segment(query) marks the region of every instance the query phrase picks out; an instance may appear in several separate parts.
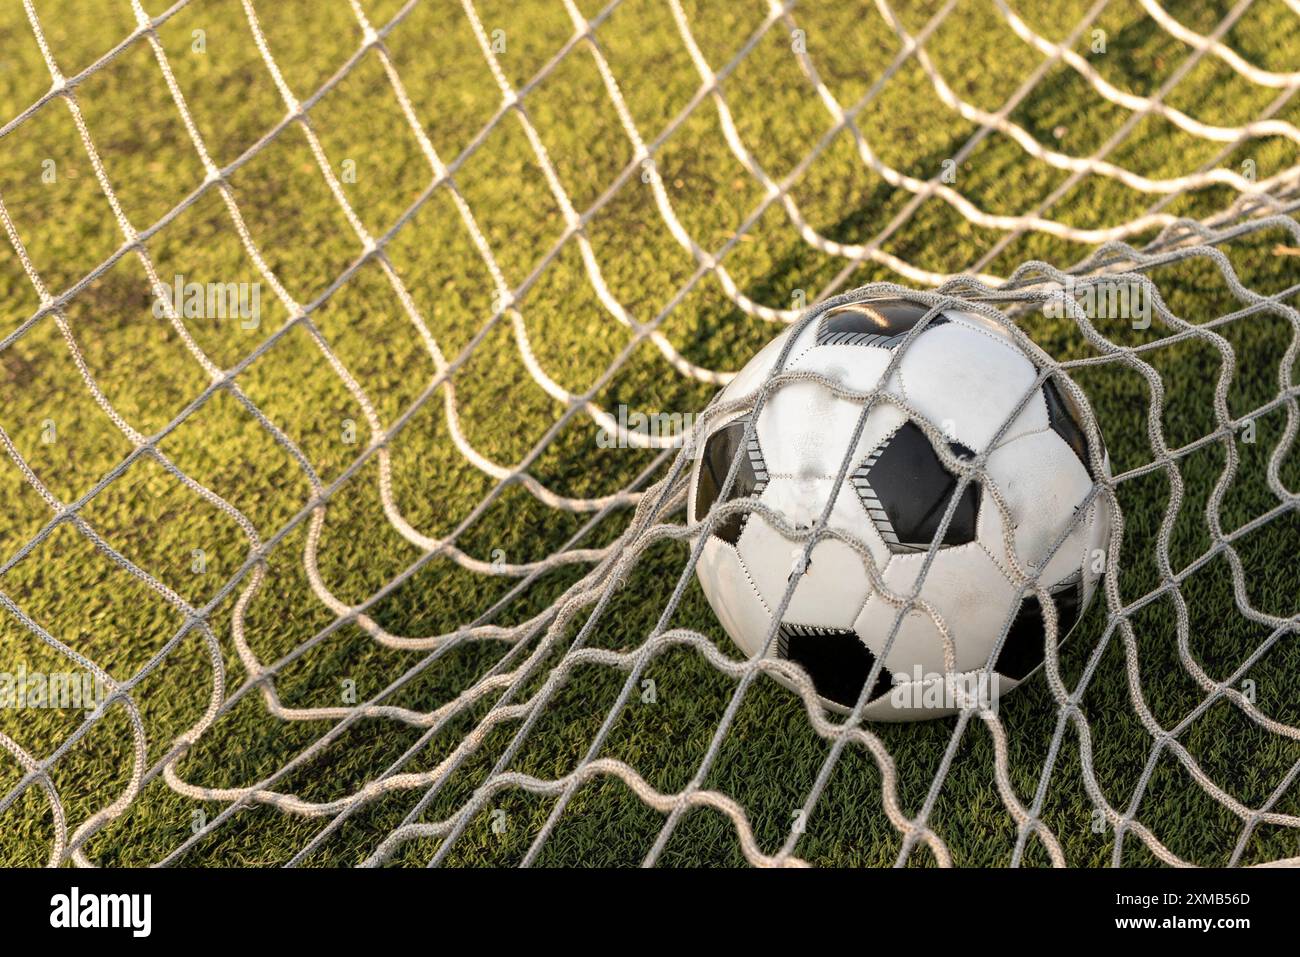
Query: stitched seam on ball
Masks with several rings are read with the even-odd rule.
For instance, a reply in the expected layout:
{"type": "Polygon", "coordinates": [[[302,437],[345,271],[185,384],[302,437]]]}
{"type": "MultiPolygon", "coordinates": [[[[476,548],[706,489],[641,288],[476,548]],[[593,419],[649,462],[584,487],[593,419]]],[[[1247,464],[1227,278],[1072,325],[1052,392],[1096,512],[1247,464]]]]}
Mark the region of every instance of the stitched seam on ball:
{"type": "Polygon", "coordinates": [[[1031,436],[1054,431],[1049,421],[1048,425],[1038,429],[1013,434],[999,442],[992,450],[997,451],[1009,446],[1012,442],[1031,436]]]}
{"type": "Polygon", "coordinates": [[[1017,587],[1017,583],[1013,580],[1007,569],[1003,565],[993,554],[985,543],[977,539],[978,544],[994,565],[1013,588],[1017,587]]]}
{"type": "Polygon", "coordinates": [[[996,448],[1001,448],[1013,441],[1022,438],[1054,431],[1049,421],[1049,424],[1040,428],[1016,434],[1003,440],[996,448]]]}
{"type": "Polygon", "coordinates": [[[839,476],[837,474],[815,475],[810,475],[802,473],[786,472],[769,472],[769,479],[783,479],[800,480],[800,479],[812,481],[819,480],[833,480],[839,476]]]}
{"type": "MultiPolygon", "coordinates": [[[[895,366],[893,375],[897,378],[899,386],[900,397],[905,401],[907,400],[907,392],[903,372],[902,356],[899,361],[895,366]]],[[[888,383],[886,380],[885,388],[888,389],[888,383]]]]}
{"type": "Polygon", "coordinates": [[[810,352],[813,348],[817,347],[817,335],[825,315],[817,318],[816,323],[812,323],[806,328],[811,328],[813,332],[811,343],[805,347],[802,351],[795,355],[787,357],[786,362],[784,366],[776,370],[776,375],[786,371],[795,371],[792,368],[795,363],[799,361],[810,352]]]}
{"type": "Polygon", "coordinates": [[[760,603],[768,617],[769,621],[774,620],[773,612],[768,606],[763,597],[758,587],[751,576],[746,562],[738,547],[735,548],[740,567],[756,597],[760,603]]]}
{"type": "Polygon", "coordinates": [[[950,322],[988,338],[1013,354],[1025,360],[1037,371],[1037,366],[1026,352],[1013,340],[1007,339],[988,329],[972,323],[959,317],[949,317],[950,322]]]}
{"type": "MultiPolygon", "coordinates": [[[[910,417],[906,417],[879,440],[867,453],[867,457],[870,457],[871,453],[885,445],[894,438],[904,425],[911,421],[910,417]]],[[[856,466],[859,468],[865,463],[866,457],[856,466]]],[[[850,472],[850,478],[852,473],[850,472]]]]}

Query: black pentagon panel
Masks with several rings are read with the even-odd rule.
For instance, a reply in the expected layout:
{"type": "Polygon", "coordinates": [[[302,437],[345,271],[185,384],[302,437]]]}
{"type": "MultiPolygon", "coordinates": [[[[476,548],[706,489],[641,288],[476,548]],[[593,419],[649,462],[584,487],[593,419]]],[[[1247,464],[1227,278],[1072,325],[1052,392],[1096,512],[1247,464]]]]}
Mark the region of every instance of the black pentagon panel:
{"type": "MultiPolygon", "coordinates": [[[[1025,597],[1008,633],[1002,649],[994,667],[995,671],[1010,678],[1021,680],[1038,668],[1044,661],[1046,629],[1042,607],[1036,595],[1031,594],[1025,597]]],[[[1082,581],[1076,580],[1051,592],[1058,616],[1058,644],[1068,637],[1080,615],[1082,600],[1082,581]]]]}
{"type": "Polygon", "coordinates": [[[950,450],[956,458],[964,461],[975,459],[975,451],[959,442],[951,441],[948,444],[950,450]]]}
{"type": "MultiPolygon", "coordinates": [[[[746,415],[727,424],[709,436],[704,445],[693,511],[693,521],[701,521],[718,497],[732,462],[744,439],[744,432],[750,416],[746,415]]],[[[731,501],[760,494],[766,485],[768,478],[756,433],[751,438],[741,457],[727,500],[731,501]]],[[[732,545],[737,543],[748,515],[743,512],[722,517],[714,527],[713,534],[732,545]]]]}
{"type": "Polygon", "coordinates": [[[1073,404],[1061,391],[1053,379],[1049,378],[1044,382],[1043,388],[1048,414],[1050,427],[1069,445],[1086,470],[1090,478],[1096,480],[1090,460],[1087,437],[1080,418],[1073,404]]]}
{"type": "MultiPolygon", "coordinates": [[[[931,308],[927,304],[899,298],[888,298],[837,307],[827,312],[820,320],[816,341],[817,345],[862,345],[894,348],[931,308]]],[[[926,329],[943,324],[949,321],[941,314],[937,314],[931,320],[926,329]]]]}
{"type": "MultiPolygon", "coordinates": [[[[854,706],[877,659],[855,632],[783,623],[779,628],[777,652],[779,657],[797,663],[809,674],[819,695],[846,708],[854,706]]],[[[887,669],[881,667],[866,700],[872,702],[892,689],[892,679],[887,669]]]]}
{"type": "MultiPolygon", "coordinates": [[[[855,490],[885,542],[893,552],[906,552],[928,549],[957,486],[958,478],[944,467],[925,433],[909,420],[868,456],[852,477],[855,490]]],[[[975,540],[980,490],[977,482],[970,482],[962,493],[942,541],[942,545],[962,545],[975,540]]],[[[960,458],[974,458],[974,452],[958,443],[950,443],[951,450],[960,458]]]]}

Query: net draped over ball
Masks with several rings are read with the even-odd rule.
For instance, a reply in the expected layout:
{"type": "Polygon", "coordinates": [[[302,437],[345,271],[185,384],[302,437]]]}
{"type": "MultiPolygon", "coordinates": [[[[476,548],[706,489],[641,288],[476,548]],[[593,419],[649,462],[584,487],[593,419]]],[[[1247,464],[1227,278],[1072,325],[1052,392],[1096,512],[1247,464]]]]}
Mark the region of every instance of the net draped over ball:
{"type": "Polygon", "coordinates": [[[862,715],[874,720],[916,720],[953,714],[966,700],[954,687],[995,698],[1019,685],[1044,663],[1048,614],[1028,579],[1034,576],[1055,607],[1058,641],[1066,639],[1097,588],[1110,526],[1103,498],[1094,493],[1098,467],[1109,474],[1105,449],[1091,449],[1078,397],[1059,370],[1040,382],[1040,365],[997,321],[948,299],[937,309],[921,299],[892,296],[836,305],[786,331],[763,348],[716,397],[715,409],[738,406],[708,417],[696,441],[688,503],[692,525],[725,503],[752,497],[800,533],[810,533],[830,503],[826,528],[844,537],[821,536],[804,561],[805,542],[786,535],[759,509],[740,507],[716,518],[699,558],[697,577],[718,619],[736,644],[750,656],[766,653],[802,666],[826,705],[841,712],[855,706],[869,680],[862,715]],[[924,570],[918,601],[897,621],[924,570]],[[963,465],[973,476],[961,487],[963,465]],[[736,474],[722,495],[734,460],[736,474]]]}

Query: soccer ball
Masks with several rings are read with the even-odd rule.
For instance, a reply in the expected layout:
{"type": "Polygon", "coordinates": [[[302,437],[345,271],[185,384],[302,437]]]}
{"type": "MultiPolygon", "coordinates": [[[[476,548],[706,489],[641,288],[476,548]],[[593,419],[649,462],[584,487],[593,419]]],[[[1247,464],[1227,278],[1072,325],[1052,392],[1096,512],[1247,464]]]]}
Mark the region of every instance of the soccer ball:
{"type": "MultiPolygon", "coordinates": [[[[856,704],[873,669],[877,672],[861,714],[873,720],[916,720],[953,714],[975,693],[987,702],[1017,686],[1042,664],[1045,654],[1045,613],[1032,587],[1019,587],[1034,572],[1055,606],[1060,640],[1071,631],[1097,587],[1111,526],[1100,495],[1090,496],[1097,477],[1078,399],[1059,373],[1035,387],[1039,364],[998,322],[947,297],[935,313],[923,299],[892,295],[842,302],[791,328],[764,347],[717,396],[715,407],[737,401],[739,406],[710,419],[696,440],[687,507],[694,527],[722,502],[721,491],[734,459],[739,459],[726,501],[754,497],[797,529],[810,529],[831,501],[827,525],[860,544],[865,554],[841,539],[821,538],[803,563],[805,544],[786,537],[758,511],[742,509],[716,519],[696,564],[699,582],[719,621],[737,645],[751,657],[767,651],[805,669],[825,706],[842,713],[856,704]],[[965,464],[989,450],[981,471],[962,490],[940,540],[935,541],[965,464]],[[804,377],[776,384],[759,407],[760,387],[774,374],[818,373],[838,389],[804,377]],[[853,394],[881,388],[852,449],[848,448],[867,400],[853,394]],[[933,549],[916,604],[894,626],[933,549]],[[793,578],[798,579],[769,644],[775,615],[793,578]],[[844,479],[837,482],[846,454],[850,456],[844,479]],[[934,441],[946,444],[947,465],[934,441]]],[[[1096,449],[1102,471],[1110,475],[1105,449],[1096,449]]]]}

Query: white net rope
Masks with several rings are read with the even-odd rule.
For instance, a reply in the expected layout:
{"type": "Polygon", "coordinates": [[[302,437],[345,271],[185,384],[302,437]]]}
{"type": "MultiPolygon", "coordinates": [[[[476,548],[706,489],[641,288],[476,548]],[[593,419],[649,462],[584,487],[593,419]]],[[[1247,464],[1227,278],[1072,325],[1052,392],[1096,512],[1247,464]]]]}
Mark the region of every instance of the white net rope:
{"type": "MultiPolygon", "coordinates": [[[[385,864],[419,847],[428,863],[444,863],[504,792],[520,791],[552,800],[519,860],[539,860],[584,785],[612,777],[658,816],[644,862],[657,863],[690,810],[708,807],[728,820],[743,859],[756,864],[803,864],[798,846],[845,754],[867,754],[880,777],[873,804],[897,833],[899,864],[923,846],[943,865],[956,859],[933,815],[965,735],[982,722],[991,742],[990,792],[1015,829],[1014,864],[1034,846],[1054,865],[1069,858],[1045,816],[1059,759],[1074,748],[1086,797],[1113,837],[1114,863],[1134,838],[1163,863],[1188,863],[1139,812],[1157,763],[1171,758],[1236,824],[1231,863],[1240,863],[1257,828],[1298,828],[1300,815],[1279,810],[1300,769],[1300,728],[1256,704],[1240,683],[1274,646],[1294,640],[1300,620],[1252,605],[1238,542],[1300,509],[1283,476],[1299,424],[1292,372],[1300,345],[1299,282],[1263,295],[1244,284],[1224,247],[1267,233],[1300,247],[1296,165],[1259,177],[1222,164],[1242,143],[1273,137],[1300,144],[1300,130],[1280,115],[1300,88],[1300,72],[1275,72],[1252,64],[1223,40],[1254,4],[1242,0],[1208,33],[1193,32],[1154,0],[1139,0],[1144,16],[1183,46],[1184,59],[1159,87],[1142,96],[1115,86],[1075,49],[1109,5],[1098,0],[1059,43],[1042,36],[1004,0],[992,0],[1008,36],[1043,58],[997,111],[964,100],[927,53],[925,43],[961,6],[948,0],[913,34],[885,0],[874,11],[896,36],[896,56],[857,102],[841,103],[802,44],[792,45],[807,91],[827,114],[825,133],[779,178],[764,168],[734,116],[727,81],[770,33],[799,35],[796,5],[772,1],[729,63],[710,63],[679,0],[664,7],[700,81],[688,104],[661,129],[641,129],[600,39],[620,0],[588,17],[573,0],[559,0],[573,34],[525,85],[513,84],[474,0],[461,0],[461,10],[500,92],[500,106],[459,156],[441,157],[387,47],[417,2],[376,23],[360,0],[347,0],[360,38],[354,53],[316,90],[293,90],[251,0],[241,0],[243,23],[284,105],[284,117],[230,164],[218,165],[189,107],[159,32],[192,3],[182,0],[154,17],[130,0],[137,28],[82,71],[65,76],[36,2],[23,0],[25,17],[53,81],[48,92],[0,126],[0,143],[48,109],[66,109],[121,236],[110,257],[64,289],[50,289],[0,193],[0,224],[41,305],[0,338],[0,356],[37,326],[54,324],[93,402],[133,449],[76,500],[60,499],[2,428],[6,456],[49,508],[39,532],[21,544],[7,543],[0,571],[0,603],[15,622],[109,693],[56,748],[34,752],[17,736],[0,732],[0,744],[21,770],[0,800],[1,816],[38,794],[49,825],[48,863],[97,864],[88,846],[156,786],[212,810],[157,862],[186,862],[252,807],[315,822],[284,862],[307,863],[377,801],[404,797],[400,822],[359,838],[365,864],[385,864]],[[674,439],[631,429],[597,397],[646,342],[683,378],[721,386],[735,373],[696,365],[662,329],[702,283],[746,315],[781,327],[833,305],[873,265],[939,303],[952,295],[1018,316],[1121,271],[1152,299],[1154,339],[1138,347],[1113,340],[1068,297],[1065,308],[1093,352],[1046,368],[1042,374],[1122,366],[1147,383],[1150,461],[1105,480],[1097,494],[1113,515],[1116,545],[1108,551],[1102,632],[1072,685],[1063,679],[1051,613],[1045,678],[1054,703],[1050,742],[1027,795],[1010,774],[1012,735],[995,712],[971,707],[956,722],[919,802],[902,797],[892,748],[873,725],[825,715],[806,676],[782,661],[741,661],[715,638],[672,622],[693,581],[698,550],[680,517],[691,456],[674,439]],[[167,287],[149,245],[190,206],[217,195],[248,261],[290,318],[232,365],[212,358],[171,303],[164,317],[208,382],[163,429],[142,432],[101,387],[68,308],[120,262],[136,261],[152,288],[167,287]],[[4,585],[4,575],[39,556],[42,543],[70,526],[107,562],[159,596],[183,622],[133,674],[116,674],[79,650],[75,637],[51,632],[4,585]],[[891,77],[919,65],[937,102],[978,129],[951,158],[958,167],[993,133],[1011,139],[1030,161],[1069,173],[1049,194],[1015,215],[984,210],[938,172],[925,180],[889,165],[858,125],[891,77]],[[148,49],[203,172],[204,181],[151,225],[129,219],[81,106],[85,81],[141,46],[148,49]],[[237,570],[201,605],[129,557],[84,514],[96,497],[145,459],[239,526],[247,550],[237,570]],[[234,175],[292,129],[305,137],[319,175],[355,237],[355,259],[313,300],[297,301],[258,242],[234,175]],[[382,233],[366,225],[317,134],[312,111],[363,63],[376,63],[423,156],[428,186],[382,233]],[[760,839],[743,800],[709,785],[747,694],[767,672],[780,671],[802,699],[808,727],[826,743],[813,779],[776,842],[760,839]],[[681,787],[662,791],[636,763],[608,752],[607,743],[652,663],[672,648],[685,648],[729,681],[726,702],[681,787]],[[282,526],[263,527],[161,449],[166,440],[222,393],[297,464],[312,494],[282,526]],[[291,435],[244,390],[239,378],[290,333],[305,333],[364,416],[368,436],[350,464],[327,479],[291,435]],[[378,268],[436,371],[399,415],[387,418],[315,319],[334,295],[365,269],[378,268]],[[459,354],[448,355],[388,250],[434,196],[448,198],[492,282],[494,308],[459,354]],[[498,129],[512,123],[522,135],[562,218],[558,237],[522,278],[508,274],[456,176],[498,129]],[[574,204],[529,108],[529,97],[571,58],[589,57],[633,157],[584,209],[574,204]],[[563,410],[519,461],[499,462],[475,446],[460,419],[456,377],[498,329],[505,328],[533,385],[563,410]],[[525,319],[531,291],[576,247],[584,278],[609,319],[630,332],[627,344],[586,391],[572,392],[538,354],[525,319]],[[656,163],[659,150],[698,114],[710,113],[731,154],[761,188],[762,199],[720,245],[691,234],[656,163]],[[653,316],[622,302],[587,231],[596,216],[639,178],[662,225],[696,267],[653,316]],[[448,441],[494,487],[445,534],[433,534],[406,515],[394,489],[393,442],[425,406],[441,404],[448,441]],[[420,555],[361,602],[332,592],[319,552],[329,507],[374,475],[384,518],[420,555]],[[848,135],[860,164],[904,200],[869,240],[846,244],[819,231],[797,201],[799,180],[836,139],[848,135]],[[281,673],[348,628],[360,629],[383,652],[421,652],[416,663],[362,701],[327,707],[288,706],[276,688],[281,673]],[[309,726],[312,739],[271,773],[223,787],[192,781],[184,759],[248,698],[259,699],[264,721],[309,726]],[[1220,785],[1181,738],[1201,714],[1227,704],[1294,757],[1263,803],[1246,803],[1220,785]],[[776,213],[809,248],[843,266],[807,298],[813,310],[757,301],[727,269],[727,257],[776,213]],[[1095,776],[1091,725],[1080,703],[1106,648],[1121,645],[1126,666],[1126,696],[1147,740],[1146,762],[1130,791],[1117,799],[1095,776]],[[518,583],[454,629],[422,636],[393,632],[376,609],[435,562],[518,583]],[[1087,157],[1056,151],[1011,118],[1053,69],[1069,68],[1099,99],[1132,115],[1087,157]],[[632,447],[659,451],[632,482],[591,497],[568,496],[533,473],[564,427],[584,419],[632,447]],[[594,667],[621,675],[619,690],[572,765],[550,776],[517,769],[515,762],[576,672],[594,667]],[[561,548],[541,559],[514,563],[474,555],[460,540],[513,487],[552,510],[589,516],[561,548]],[[1188,640],[1195,627],[1180,590],[1195,572],[1222,559],[1230,570],[1235,612],[1267,634],[1230,672],[1208,672],[1188,640]],[[1225,369],[1214,385],[1213,428],[1191,442],[1171,447],[1162,428],[1165,385],[1146,353],[1193,339],[1211,348],[1225,369]],[[261,589],[275,586],[269,559],[298,541],[310,596],[330,617],[274,660],[259,655],[245,623],[261,589]],[[403,726],[419,732],[395,759],[376,764],[363,785],[324,801],[290,785],[364,721],[403,726]],[[1199,690],[1199,701],[1179,722],[1156,716],[1145,697],[1135,616],[1158,601],[1173,602],[1177,661],[1199,690]],[[57,782],[57,768],[110,714],[124,720],[131,762],[121,788],[73,816],[57,782]],[[929,201],[996,235],[959,274],[923,268],[886,247],[929,201]],[[190,727],[159,746],[139,696],[174,655],[197,640],[210,661],[206,706],[190,727]],[[1160,581],[1139,597],[1120,594],[1125,519],[1116,490],[1158,473],[1170,488],[1153,546],[1160,581]],[[1224,330],[1268,315],[1290,325],[1270,399],[1244,412],[1230,412],[1227,394],[1238,362],[1224,330]],[[649,551],[665,541],[687,544],[675,581],[658,582],[652,627],[615,650],[590,643],[649,551]],[[1207,59],[1275,96],[1242,125],[1214,126],[1168,104],[1179,84],[1207,59]],[[1286,417],[1264,472],[1273,507],[1230,529],[1219,509],[1238,467],[1237,433],[1270,413],[1286,417]],[[1141,174],[1110,158],[1152,116],[1220,149],[1196,169],[1163,179],[1141,174]],[[1227,460],[1203,513],[1210,545],[1183,568],[1173,566],[1169,547],[1183,492],[1179,463],[1213,445],[1227,460]],[[1239,305],[1203,323],[1179,318],[1160,295],[1160,270],[1193,262],[1213,269],[1239,305]],[[1143,214],[1085,229],[1052,217],[1053,208],[1079,182],[1103,177],[1151,199],[1143,214]],[[489,668],[432,708],[394,704],[401,691],[460,645],[478,642],[499,650],[489,668]],[[1034,234],[1100,247],[1064,271],[1034,260],[1001,277],[987,270],[1017,239],[1034,234]],[[505,625],[506,609],[542,577],[569,565],[582,575],[542,610],[505,625]],[[1237,195],[1222,213],[1189,220],[1166,210],[1188,192],[1218,188],[1237,195]],[[606,546],[584,544],[594,528],[631,506],[627,530],[606,546]],[[475,775],[448,811],[439,802],[449,782],[475,775]]],[[[829,528],[796,529],[768,516],[805,553],[829,528]]],[[[982,464],[948,463],[974,481],[982,464]]],[[[868,409],[882,394],[855,395],[868,409]]]]}

